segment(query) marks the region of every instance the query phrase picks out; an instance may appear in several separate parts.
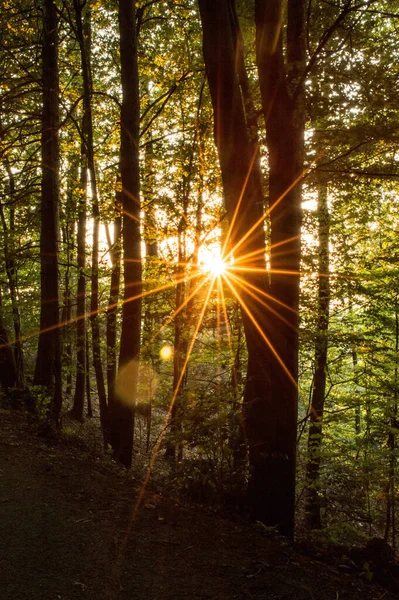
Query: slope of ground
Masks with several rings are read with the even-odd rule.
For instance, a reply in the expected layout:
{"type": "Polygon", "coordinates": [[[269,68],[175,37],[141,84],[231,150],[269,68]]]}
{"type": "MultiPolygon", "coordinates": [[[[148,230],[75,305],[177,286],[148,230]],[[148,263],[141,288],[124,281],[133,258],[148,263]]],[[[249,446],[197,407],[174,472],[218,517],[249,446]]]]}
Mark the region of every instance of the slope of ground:
{"type": "Polygon", "coordinates": [[[267,537],[265,533],[245,524],[235,523],[196,507],[180,503],[176,499],[164,496],[151,485],[145,491],[138,508],[137,501],[142,489],[138,476],[125,474],[108,459],[95,457],[79,444],[62,441],[56,445],[49,445],[35,433],[25,413],[2,408],[0,414],[0,594],[1,600],[230,600],[234,599],[335,600],[392,600],[398,596],[386,590],[369,584],[353,574],[342,573],[333,567],[298,554],[290,545],[267,537]]]}

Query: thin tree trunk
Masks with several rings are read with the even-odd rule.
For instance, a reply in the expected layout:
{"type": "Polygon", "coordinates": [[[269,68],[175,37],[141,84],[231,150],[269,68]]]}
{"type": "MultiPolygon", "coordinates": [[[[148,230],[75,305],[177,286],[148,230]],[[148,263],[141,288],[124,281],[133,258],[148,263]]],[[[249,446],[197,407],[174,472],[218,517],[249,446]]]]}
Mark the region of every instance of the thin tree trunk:
{"type": "Polygon", "coordinates": [[[74,402],[71,415],[78,420],[83,421],[85,386],[86,372],[88,366],[86,348],[86,276],[85,272],[86,264],[86,206],[87,184],[87,162],[82,142],[81,163],[80,190],[78,206],[77,250],[78,277],[77,292],[76,325],[76,378],[75,385],[74,402]]]}
{"type": "MultiPolygon", "coordinates": [[[[355,433],[358,437],[360,435],[362,430],[361,427],[361,409],[359,400],[357,400],[355,406],[355,433]]],[[[352,359],[355,378],[355,385],[356,387],[355,392],[355,396],[358,397],[359,395],[359,390],[357,384],[356,378],[356,374],[358,362],[358,358],[357,351],[354,344],[352,347],[352,359]]]]}
{"type": "MultiPolygon", "coordinates": [[[[110,248],[110,254],[112,267],[111,276],[110,291],[107,314],[107,329],[106,333],[107,345],[107,374],[108,404],[110,408],[115,404],[115,385],[117,370],[117,326],[118,302],[120,290],[121,260],[121,227],[122,221],[121,208],[121,194],[118,190],[115,195],[114,238],[113,244],[110,248]]],[[[120,186],[120,174],[116,185],[120,186]]]]}
{"type": "Polygon", "coordinates": [[[4,323],[3,316],[2,294],[2,290],[0,285],[0,384],[3,390],[6,392],[15,387],[17,378],[16,365],[13,351],[10,343],[8,334],[4,323]]]}
{"type": "Polygon", "coordinates": [[[90,368],[89,369],[90,361],[89,359],[90,355],[89,332],[86,328],[86,354],[87,366],[85,376],[86,397],[87,403],[87,415],[89,418],[93,418],[92,402],[91,391],[90,368]]]}
{"type": "MultiPolygon", "coordinates": [[[[0,216],[2,224],[4,237],[3,243],[5,263],[5,267],[10,293],[15,341],[13,344],[13,350],[16,373],[16,378],[14,384],[17,389],[24,389],[25,385],[23,349],[21,334],[21,321],[18,300],[17,266],[15,258],[15,204],[16,200],[15,195],[15,181],[9,160],[5,154],[3,154],[3,159],[9,182],[9,224],[7,225],[3,204],[0,201],[0,216]]],[[[4,140],[4,134],[1,119],[0,122],[0,139],[4,140]]]]}
{"type": "Polygon", "coordinates": [[[146,252],[146,261],[149,259],[158,257],[158,238],[157,225],[154,210],[154,202],[152,197],[155,192],[156,187],[155,172],[155,168],[153,158],[153,145],[151,132],[148,133],[149,139],[145,149],[146,183],[144,193],[145,206],[144,215],[144,237],[146,252]]]}
{"type": "Polygon", "coordinates": [[[123,217],[122,223],[123,241],[124,295],[118,377],[116,400],[111,412],[111,442],[114,452],[114,457],[127,468],[131,467],[132,458],[134,423],[134,409],[137,391],[141,334],[141,303],[142,281],[140,218],[139,142],[139,121],[140,115],[137,56],[136,13],[135,5],[129,0],[119,0],[119,13],[120,49],[122,92],[121,125],[121,151],[120,151],[123,217]]]}
{"type": "Polygon", "coordinates": [[[107,401],[101,354],[101,338],[98,313],[99,307],[98,295],[99,291],[99,247],[100,215],[94,156],[93,129],[93,122],[91,101],[92,91],[91,60],[91,17],[89,9],[86,13],[84,21],[82,21],[82,10],[84,5],[78,0],[74,0],[78,40],[80,46],[83,82],[83,120],[82,127],[83,141],[87,164],[91,194],[93,226],[93,235],[91,281],[90,316],[92,335],[93,362],[95,371],[100,412],[100,418],[105,446],[107,444],[108,418],[107,401]]]}
{"type": "Polygon", "coordinates": [[[59,116],[59,98],[57,12],[53,0],[43,0],[42,69],[43,104],[42,121],[42,184],[40,250],[41,274],[41,296],[40,329],[34,384],[43,386],[53,398],[53,417],[58,426],[62,402],[62,394],[60,344],[59,291],[58,270],[59,206],[59,143],[58,138],[59,116]]]}
{"type": "Polygon", "coordinates": [[[186,346],[184,343],[183,334],[184,326],[187,326],[181,308],[184,303],[186,292],[186,283],[184,279],[184,275],[186,267],[186,258],[183,250],[184,246],[182,238],[184,236],[185,224],[185,220],[183,216],[179,225],[178,236],[178,266],[176,274],[177,282],[176,286],[175,307],[176,315],[174,319],[174,344],[173,367],[173,397],[174,399],[170,417],[170,433],[166,444],[165,457],[173,461],[180,461],[182,458],[182,447],[181,443],[182,427],[181,413],[182,389],[182,371],[186,356],[186,346]]]}
{"type": "MultiPolygon", "coordinates": [[[[183,457],[183,446],[181,442],[183,427],[183,408],[182,404],[184,387],[188,376],[187,356],[189,345],[189,338],[188,333],[191,325],[193,302],[193,297],[188,302],[183,312],[181,309],[186,297],[190,297],[194,283],[192,279],[188,285],[184,279],[187,269],[186,229],[188,222],[188,212],[194,166],[195,153],[198,144],[200,160],[202,151],[199,122],[203,88],[201,88],[198,105],[194,138],[192,142],[189,162],[181,183],[182,209],[183,213],[178,228],[178,262],[175,309],[176,313],[174,321],[174,360],[173,393],[174,400],[171,412],[170,425],[171,435],[167,443],[165,456],[173,460],[181,461],[183,457]]],[[[200,242],[200,234],[202,214],[202,189],[199,190],[196,226],[196,234],[193,255],[193,268],[198,269],[198,257],[200,242]]]]}
{"type": "Polygon", "coordinates": [[[70,397],[72,393],[72,327],[71,323],[72,311],[71,267],[73,259],[74,245],[74,230],[76,205],[74,192],[77,178],[77,166],[76,157],[72,156],[69,163],[67,190],[67,196],[65,210],[65,223],[62,229],[64,250],[66,254],[66,266],[64,276],[64,287],[62,317],[62,363],[66,371],[66,377],[65,396],[70,397]]]}
{"type": "Polygon", "coordinates": [[[309,419],[308,448],[306,470],[307,483],[306,494],[306,518],[308,527],[312,529],[321,529],[321,521],[320,472],[323,420],[326,380],[326,371],[328,351],[328,338],[330,295],[329,266],[329,218],[327,186],[321,182],[318,192],[318,227],[319,255],[318,266],[319,270],[318,291],[318,308],[317,331],[315,343],[315,369],[309,419]]]}
{"type": "Polygon", "coordinates": [[[386,506],[386,520],[384,538],[387,542],[390,529],[392,533],[392,545],[394,550],[396,550],[396,509],[395,494],[396,464],[396,432],[398,424],[398,402],[399,348],[399,297],[396,293],[394,304],[395,304],[395,358],[394,383],[394,391],[390,415],[390,426],[388,436],[389,464],[387,490],[386,497],[387,497],[386,506]]]}

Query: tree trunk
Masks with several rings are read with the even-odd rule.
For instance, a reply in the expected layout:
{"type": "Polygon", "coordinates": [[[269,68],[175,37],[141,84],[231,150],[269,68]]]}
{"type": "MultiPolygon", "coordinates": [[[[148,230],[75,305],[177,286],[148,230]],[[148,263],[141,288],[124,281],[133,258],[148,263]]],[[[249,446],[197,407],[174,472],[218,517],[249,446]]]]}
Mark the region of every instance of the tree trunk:
{"type": "Polygon", "coordinates": [[[184,325],[188,325],[184,318],[181,308],[184,304],[186,292],[186,284],[184,277],[186,266],[186,259],[183,240],[186,222],[184,217],[182,217],[178,229],[178,265],[176,275],[177,282],[176,285],[175,308],[174,329],[173,381],[173,403],[170,415],[170,434],[167,440],[165,453],[165,457],[173,461],[182,461],[182,446],[181,442],[182,430],[182,418],[181,414],[183,367],[185,363],[187,348],[187,344],[184,339],[184,325]]]}
{"type": "MultiPolygon", "coordinates": [[[[121,226],[122,222],[121,209],[121,192],[117,190],[115,195],[114,238],[113,244],[110,248],[110,255],[112,267],[109,299],[107,313],[107,330],[106,334],[107,340],[107,377],[108,399],[109,408],[115,404],[115,385],[117,370],[117,326],[118,302],[120,290],[120,282],[121,268],[120,264],[121,258],[121,226]]],[[[118,175],[117,187],[120,185],[120,175],[118,175]]]]}
{"type": "Polygon", "coordinates": [[[71,270],[75,245],[74,235],[75,231],[75,219],[76,207],[75,188],[78,175],[78,164],[76,155],[68,156],[68,176],[65,209],[65,220],[62,232],[64,251],[66,255],[66,266],[64,276],[64,286],[62,316],[62,363],[66,371],[65,397],[70,397],[72,393],[72,338],[73,330],[71,321],[72,317],[72,285],[71,270]]]}
{"type": "Polygon", "coordinates": [[[352,348],[352,359],[355,381],[355,387],[356,385],[355,392],[356,399],[355,410],[355,433],[357,437],[362,433],[361,414],[361,406],[359,398],[358,400],[359,394],[359,389],[357,383],[357,376],[358,356],[356,347],[353,343],[352,348]]]}
{"type": "MultiPolygon", "coordinates": [[[[25,385],[23,349],[21,335],[21,321],[18,300],[17,266],[15,256],[15,205],[16,201],[15,194],[15,182],[14,175],[9,161],[4,151],[3,159],[9,182],[9,202],[10,206],[9,213],[9,224],[7,225],[3,204],[0,201],[0,216],[2,224],[4,238],[3,242],[4,248],[5,268],[10,292],[14,332],[15,339],[12,350],[14,355],[15,371],[16,376],[14,386],[19,389],[24,389],[25,385]]],[[[0,121],[0,138],[3,142],[4,137],[4,133],[1,120],[0,121]]]]}
{"type": "Polygon", "coordinates": [[[256,503],[258,516],[280,526],[282,532],[292,536],[294,525],[297,408],[298,353],[298,320],[301,246],[300,242],[301,224],[301,211],[305,113],[304,108],[304,90],[302,80],[305,58],[305,0],[288,0],[287,27],[287,55],[284,61],[282,38],[282,2],[277,0],[255,1],[256,51],[262,106],[266,127],[266,138],[269,156],[269,189],[271,293],[278,305],[279,321],[269,319],[267,326],[267,335],[279,364],[273,367],[273,361],[269,360],[269,388],[265,405],[263,438],[267,440],[265,453],[256,452],[256,460],[260,463],[254,482],[253,490],[255,497],[260,489],[264,494],[264,501],[256,503]]]}
{"type": "Polygon", "coordinates": [[[85,388],[85,383],[87,367],[86,340],[86,276],[85,272],[86,264],[86,205],[87,183],[87,164],[82,141],[81,164],[81,171],[78,210],[77,245],[78,280],[77,287],[76,328],[76,377],[73,410],[72,408],[71,415],[78,420],[83,420],[85,388]]]}
{"type": "Polygon", "coordinates": [[[149,139],[145,147],[145,163],[146,173],[144,195],[145,204],[144,215],[144,237],[146,253],[146,267],[151,264],[150,259],[158,257],[158,237],[157,224],[155,214],[153,194],[155,193],[156,186],[154,156],[153,144],[151,130],[148,134],[149,139]]]}
{"type": "Polygon", "coordinates": [[[393,397],[390,408],[389,423],[389,430],[387,443],[389,452],[389,457],[388,478],[386,494],[386,521],[385,526],[384,539],[388,541],[390,528],[392,533],[392,547],[396,551],[396,475],[397,449],[396,432],[398,428],[398,385],[399,381],[398,377],[399,373],[399,295],[395,293],[395,298],[394,302],[395,308],[395,351],[394,388],[393,397]]]}
{"type": "Polygon", "coordinates": [[[308,448],[306,470],[306,519],[309,529],[321,529],[320,469],[324,404],[325,399],[326,373],[328,350],[328,338],[330,295],[329,266],[329,217],[327,188],[325,184],[320,183],[318,193],[318,225],[319,255],[318,266],[319,270],[318,291],[318,308],[317,331],[315,343],[315,369],[309,419],[308,448]]]}
{"type": "MultiPolygon", "coordinates": [[[[107,402],[103,370],[101,358],[101,338],[98,314],[99,258],[98,260],[99,246],[100,214],[94,158],[93,123],[91,102],[92,90],[91,63],[91,20],[90,11],[86,12],[84,21],[82,21],[82,11],[84,4],[79,0],[74,0],[74,4],[76,19],[77,34],[80,47],[83,82],[83,106],[82,141],[87,162],[87,168],[91,194],[93,225],[92,268],[91,284],[90,317],[92,332],[93,363],[95,371],[100,411],[100,417],[105,445],[107,441],[108,420],[107,409],[107,402]]],[[[78,406],[81,411],[83,418],[83,406],[78,406]]],[[[87,179],[85,193],[88,193],[87,179]]],[[[84,398],[82,393],[80,398],[84,398]]]]}
{"type": "Polygon", "coordinates": [[[86,364],[87,366],[85,376],[86,399],[87,401],[87,415],[89,418],[93,418],[92,403],[91,389],[90,366],[90,351],[89,336],[89,332],[86,327],[86,364]]]}
{"type": "Polygon", "coordinates": [[[120,49],[122,92],[121,125],[121,173],[123,217],[122,225],[123,237],[124,295],[117,392],[115,402],[111,412],[111,441],[115,458],[129,469],[132,459],[134,423],[134,406],[136,402],[141,332],[141,303],[142,279],[140,215],[139,146],[139,121],[140,115],[137,54],[137,41],[135,15],[135,5],[129,0],[119,0],[119,11],[120,49]]]}
{"type": "MultiPolygon", "coordinates": [[[[252,516],[270,525],[277,525],[282,533],[292,536],[294,524],[297,399],[297,378],[300,235],[300,186],[288,193],[283,202],[277,202],[282,192],[286,193],[301,170],[303,123],[294,126],[294,117],[297,101],[288,103],[287,82],[283,79],[284,88],[277,90],[273,76],[279,82],[282,53],[267,55],[262,31],[270,6],[269,2],[256,2],[257,52],[262,99],[267,127],[270,166],[269,189],[272,235],[272,268],[290,270],[290,275],[271,274],[273,296],[286,307],[277,304],[281,319],[269,318],[276,306],[265,305],[264,298],[270,291],[265,261],[265,238],[262,220],[263,207],[256,147],[247,129],[246,115],[241,97],[242,89],[236,69],[236,53],[237,33],[232,26],[238,20],[230,18],[235,5],[227,0],[199,0],[203,31],[203,50],[214,113],[216,142],[218,149],[235,264],[248,269],[241,277],[241,290],[235,284],[231,289],[241,303],[248,353],[248,363],[243,412],[245,431],[249,450],[250,472],[248,496],[252,516]],[[287,246],[288,254],[282,253],[277,244],[287,246]],[[287,119],[287,123],[282,122],[281,116],[287,119]],[[257,295],[249,292],[256,288],[257,295]]],[[[294,53],[292,27],[289,23],[289,52],[294,53]]],[[[299,27],[303,26],[302,15],[298,13],[299,27]]]]}
{"type": "Polygon", "coordinates": [[[16,386],[17,374],[14,354],[10,343],[9,338],[3,319],[2,290],[0,286],[0,385],[5,392],[7,392],[16,386]]]}
{"type": "Polygon", "coordinates": [[[53,398],[53,417],[58,425],[62,401],[60,345],[59,292],[58,269],[59,202],[59,143],[58,138],[59,116],[58,42],[57,25],[57,12],[53,0],[43,0],[42,69],[43,110],[42,115],[42,183],[40,249],[41,277],[41,296],[40,329],[34,384],[43,386],[53,398]]]}

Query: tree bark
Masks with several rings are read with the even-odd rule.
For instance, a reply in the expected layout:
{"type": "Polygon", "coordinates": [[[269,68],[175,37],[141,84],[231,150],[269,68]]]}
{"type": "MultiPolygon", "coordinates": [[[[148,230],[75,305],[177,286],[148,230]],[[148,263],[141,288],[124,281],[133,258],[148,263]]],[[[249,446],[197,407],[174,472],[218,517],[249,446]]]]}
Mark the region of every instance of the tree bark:
{"type": "MultiPolygon", "coordinates": [[[[100,413],[100,418],[105,446],[107,442],[108,421],[106,392],[101,355],[101,338],[98,313],[99,307],[98,297],[99,279],[99,261],[98,257],[99,249],[100,215],[94,156],[93,127],[93,121],[91,99],[92,93],[91,56],[91,23],[90,10],[86,13],[84,21],[82,17],[82,11],[84,4],[79,0],[74,0],[77,35],[80,48],[83,80],[83,104],[82,141],[87,164],[87,170],[89,177],[89,183],[86,177],[84,193],[88,193],[88,182],[90,186],[92,207],[93,229],[90,311],[90,318],[92,334],[93,363],[95,371],[100,413]]],[[[83,405],[81,404],[84,394],[80,390],[79,403],[79,418],[83,418],[83,405]]]]}
{"type": "Polygon", "coordinates": [[[62,364],[65,369],[65,396],[69,398],[72,394],[72,363],[73,359],[72,346],[72,337],[73,333],[72,318],[72,282],[71,271],[75,246],[75,225],[76,203],[75,189],[78,176],[78,160],[75,154],[68,155],[68,175],[66,195],[65,212],[64,223],[62,227],[62,238],[64,250],[66,257],[66,266],[64,274],[64,285],[62,315],[61,319],[62,323],[62,364]]]}
{"type": "MultiPolygon", "coordinates": [[[[109,407],[115,403],[115,385],[117,370],[117,326],[118,302],[120,290],[121,260],[121,226],[122,222],[121,201],[121,193],[118,188],[115,194],[114,221],[114,239],[113,244],[110,248],[110,253],[112,269],[111,273],[110,292],[107,313],[107,330],[106,334],[107,340],[107,377],[108,401],[109,407]]],[[[121,185],[120,178],[118,174],[117,187],[121,185]]]]}
{"type": "Polygon", "coordinates": [[[398,406],[399,346],[399,294],[396,293],[394,298],[395,314],[395,349],[394,387],[393,396],[389,412],[389,428],[387,444],[389,453],[388,480],[386,490],[386,521],[385,526],[384,539],[388,541],[390,528],[392,533],[392,547],[396,551],[396,474],[397,452],[397,437],[396,432],[398,428],[398,406]]]}
{"type": "Polygon", "coordinates": [[[81,161],[81,170],[78,209],[77,244],[77,259],[78,271],[77,296],[76,321],[76,376],[74,402],[72,412],[72,416],[78,420],[83,420],[85,389],[85,383],[87,367],[86,340],[86,276],[85,272],[86,264],[86,205],[87,183],[87,163],[82,142],[81,161]]]}
{"type": "MultiPolygon", "coordinates": [[[[9,222],[7,222],[3,205],[0,201],[0,218],[2,223],[4,239],[3,241],[4,249],[5,267],[10,293],[15,341],[11,350],[14,356],[15,370],[15,376],[14,386],[20,389],[25,389],[24,363],[23,350],[21,335],[21,320],[18,299],[18,289],[17,266],[15,255],[15,205],[16,201],[15,194],[15,181],[13,172],[9,161],[4,151],[3,159],[9,182],[9,222]]],[[[0,118],[0,139],[4,141],[4,133],[2,123],[0,118]]]]}
{"type": "MultiPolygon", "coordinates": [[[[271,252],[272,261],[271,290],[265,262],[265,237],[262,220],[264,209],[256,147],[248,130],[236,62],[236,46],[237,34],[232,25],[238,21],[230,16],[235,4],[229,0],[198,0],[203,27],[203,51],[214,112],[215,136],[220,161],[226,208],[230,224],[230,235],[236,264],[249,269],[242,277],[242,290],[232,289],[241,302],[248,353],[248,361],[243,413],[250,463],[248,498],[252,516],[270,525],[277,525],[282,533],[292,537],[294,525],[297,400],[298,323],[301,195],[299,185],[290,190],[300,173],[303,153],[303,121],[296,123],[297,109],[301,94],[294,100],[288,96],[288,86],[283,70],[282,44],[276,45],[280,52],[268,54],[262,30],[268,26],[270,2],[256,2],[257,55],[262,101],[266,122],[270,165],[269,192],[272,243],[271,252]],[[272,291],[274,297],[286,307],[277,304],[281,319],[269,318],[276,306],[264,306],[264,296],[272,291]],[[290,275],[277,275],[276,270],[290,271],[290,275]],[[288,190],[284,202],[278,202],[279,197],[288,190]],[[257,299],[249,290],[258,289],[257,299]]],[[[294,30],[289,22],[288,48],[291,62],[295,57],[294,30]]],[[[292,1],[289,6],[289,18],[299,17],[299,27],[303,26],[302,13],[293,14],[292,1]]]]}
{"type": "Polygon", "coordinates": [[[257,457],[261,464],[258,474],[263,472],[262,480],[257,483],[254,477],[254,495],[258,488],[266,491],[263,503],[257,505],[257,514],[279,524],[281,531],[292,536],[294,527],[296,449],[298,358],[298,321],[301,246],[300,242],[301,222],[302,177],[304,154],[304,127],[305,123],[303,73],[305,66],[305,2],[301,0],[288,0],[286,54],[284,58],[282,36],[283,24],[281,0],[255,1],[256,51],[263,114],[266,127],[266,139],[269,157],[269,190],[271,289],[272,296],[279,303],[278,310],[281,320],[269,320],[267,333],[279,363],[275,368],[269,360],[269,389],[263,435],[268,440],[266,452],[257,457]]]}
{"type": "Polygon", "coordinates": [[[58,425],[60,416],[62,400],[60,343],[59,292],[58,267],[59,211],[59,143],[58,138],[59,116],[59,98],[57,12],[53,0],[42,0],[43,22],[42,45],[42,82],[43,98],[41,147],[42,151],[41,222],[40,242],[41,292],[40,330],[34,380],[34,384],[43,386],[53,398],[53,416],[58,425]]]}
{"type": "Polygon", "coordinates": [[[129,0],[119,0],[119,13],[120,49],[122,92],[121,123],[121,173],[123,217],[122,223],[123,241],[124,293],[117,393],[111,413],[111,442],[114,452],[114,457],[127,468],[131,467],[132,457],[134,422],[134,406],[136,401],[141,334],[141,303],[142,277],[140,215],[139,146],[139,121],[140,115],[137,56],[136,13],[135,5],[129,0]]]}
{"type": "Polygon", "coordinates": [[[2,290],[0,285],[0,385],[6,393],[16,386],[17,373],[14,355],[12,347],[9,341],[9,337],[3,320],[2,290]]]}
{"type": "Polygon", "coordinates": [[[328,350],[328,339],[330,296],[329,265],[329,219],[327,185],[320,183],[318,193],[318,224],[319,258],[318,263],[319,273],[317,302],[318,306],[317,330],[315,344],[315,370],[313,382],[313,389],[310,408],[306,472],[306,494],[305,498],[307,526],[311,529],[321,529],[321,521],[320,473],[324,404],[325,399],[326,373],[328,350]]]}
{"type": "Polygon", "coordinates": [[[181,443],[182,429],[182,420],[181,409],[183,385],[183,369],[185,362],[187,348],[187,344],[184,339],[184,325],[188,325],[184,318],[181,308],[184,303],[186,294],[186,284],[184,277],[186,266],[186,258],[184,250],[185,244],[183,240],[185,235],[186,213],[181,219],[178,229],[178,265],[176,275],[177,282],[176,285],[175,308],[176,315],[174,319],[174,344],[173,367],[173,403],[170,416],[170,434],[167,440],[165,454],[165,458],[174,461],[181,461],[183,452],[181,443]]]}

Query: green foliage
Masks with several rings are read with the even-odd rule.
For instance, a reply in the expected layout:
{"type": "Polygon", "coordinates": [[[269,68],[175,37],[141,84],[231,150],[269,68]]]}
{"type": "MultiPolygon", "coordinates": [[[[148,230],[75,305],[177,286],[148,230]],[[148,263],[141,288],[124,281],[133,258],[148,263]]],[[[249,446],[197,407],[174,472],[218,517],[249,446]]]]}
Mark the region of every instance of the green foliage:
{"type": "Polygon", "coordinates": [[[44,425],[50,422],[52,409],[53,400],[44,387],[40,386],[29,386],[29,392],[33,401],[33,409],[38,419],[40,424],[44,425]]]}
{"type": "Polygon", "coordinates": [[[309,538],[319,546],[319,547],[327,549],[332,546],[343,546],[349,549],[353,546],[362,546],[369,539],[367,535],[359,531],[357,527],[348,523],[340,522],[329,526],[319,531],[312,531],[309,538]]]}

